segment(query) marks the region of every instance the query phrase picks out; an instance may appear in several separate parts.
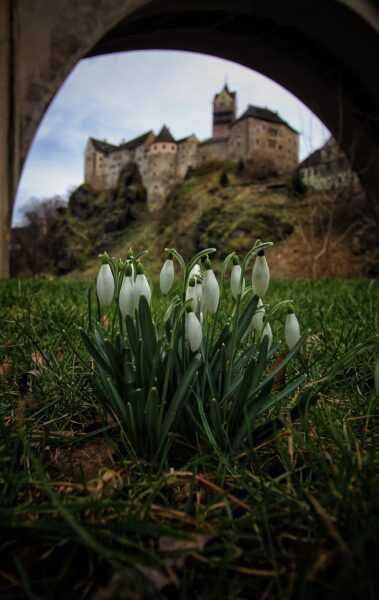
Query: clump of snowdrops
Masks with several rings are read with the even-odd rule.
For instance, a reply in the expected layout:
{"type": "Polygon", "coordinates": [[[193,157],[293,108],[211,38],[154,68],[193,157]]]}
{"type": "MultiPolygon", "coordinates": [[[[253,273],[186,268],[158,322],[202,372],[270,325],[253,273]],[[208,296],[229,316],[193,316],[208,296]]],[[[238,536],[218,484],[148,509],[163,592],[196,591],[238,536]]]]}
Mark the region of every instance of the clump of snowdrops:
{"type": "Polygon", "coordinates": [[[173,444],[202,448],[212,447],[218,451],[237,450],[248,440],[254,439],[258,417],[298,389],[305,381],[306,375],[301,373],[283,384],[280,390],[273,390],[275,380],[304,344],[307,334],[301,336],[299,324],[291,303],[284,301],[271,308],[265,303],[270,277],[265,252],[272,244],[257,241],[240,265],[236,254],[232,253],[224,260],[219,281],[212,268],[211,258],[216,249],[209,248],[197,254],[186,264],[181,255],[173,248],[166,249],[167,256],[160,274],[160,295],[166,298],[166,308],[155,314],[152,287],[142,263],[143,253],[135,254],[130,250],[125,261],[110,257],[105,253],[100,256],[102,262],[97,279],[98,318],[96,325],[91,318],[88,332],[81,331],[82,339],[93,360],[93,369],[90,380],[93,392],[119,425],[130,453],[134,456],[163,462],[173,444]],[[274,339],[271,323],[276,312],[283,317],[283,328],[274,339]],[[108,314],[105,325],[101,317],[101,312],[108,314]],[[278,336],[283,334],[286,342],[281,343],[278,336]]]}

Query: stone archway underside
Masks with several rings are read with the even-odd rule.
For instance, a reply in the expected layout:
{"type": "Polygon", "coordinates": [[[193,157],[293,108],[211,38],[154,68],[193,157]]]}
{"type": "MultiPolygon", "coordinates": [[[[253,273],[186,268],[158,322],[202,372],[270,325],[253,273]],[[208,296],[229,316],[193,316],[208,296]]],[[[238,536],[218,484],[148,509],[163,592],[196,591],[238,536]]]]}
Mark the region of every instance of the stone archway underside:
{"type": "Polygon", "coordinates": [[[35,132],[51,100],[75,64],[83,57],[122,51],[145,49],[173,49],[200,52],[231,60],[258,71],[278,82],[304,102],[329,128],[351,160],[363,183],[373,211],[379,224],[379,80],[375,75],[379,44],[379,12],[373,0],[253,0],[96,0],[48,0],[0,0],[0,276],[8,276],[9,228],[14,198],[22,167],[35,132]]]}

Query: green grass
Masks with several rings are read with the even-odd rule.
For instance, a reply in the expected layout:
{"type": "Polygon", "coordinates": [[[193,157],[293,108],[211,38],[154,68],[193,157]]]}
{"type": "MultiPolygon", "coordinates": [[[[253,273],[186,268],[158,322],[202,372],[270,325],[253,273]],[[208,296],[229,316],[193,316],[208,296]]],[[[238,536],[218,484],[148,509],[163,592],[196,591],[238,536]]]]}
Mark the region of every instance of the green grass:
{"type": "MultiPolygon", "coordinates": [[[[1,281],[0,288],[0,597],[19,598],[267,598],[272,599],[355,598],[376,599],[379,595],[377,575],[379,568],[379,399],[373,388],[374,354],[362,353],[324,389],[315,407],[297,419],[288,419],[293,400],[271,412],[286,418],[286,427],[262,445],[251,443],[246,453],[215,455],[210,452],[176,457],[157,475],[148,463],[126,461],[114,427],[93,399],[85,370],[67,343],[63,329],[81,351],[78,326],[86,324],[88,282],[1,281]]],[[[309,380],[318,380],[351,349],[378,331],[378,281],[359,280],[273,281],[266,299],[270,304],[287,297],[292,299],[302,328],[312,332],[307,344],[309,380]]],[[[273,321],[274,338],[283,338],[283,324],[273,321]]]]}

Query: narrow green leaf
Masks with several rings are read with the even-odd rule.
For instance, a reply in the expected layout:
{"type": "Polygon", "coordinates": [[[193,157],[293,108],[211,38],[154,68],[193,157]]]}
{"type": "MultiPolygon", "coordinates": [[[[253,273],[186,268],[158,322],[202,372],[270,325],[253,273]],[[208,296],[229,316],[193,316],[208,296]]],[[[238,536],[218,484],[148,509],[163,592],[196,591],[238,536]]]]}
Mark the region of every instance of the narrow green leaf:
{"type": "Polygon", "coordinates": [[[197,376],[197,371],[201,361],[201,354],[196,354],[193,358],[170,404],[163,420],[161,432],[161,446],[165,439],[174,421],[176,420],[182,409],[183,405],[187,398],[189,392],[197,376]]]}

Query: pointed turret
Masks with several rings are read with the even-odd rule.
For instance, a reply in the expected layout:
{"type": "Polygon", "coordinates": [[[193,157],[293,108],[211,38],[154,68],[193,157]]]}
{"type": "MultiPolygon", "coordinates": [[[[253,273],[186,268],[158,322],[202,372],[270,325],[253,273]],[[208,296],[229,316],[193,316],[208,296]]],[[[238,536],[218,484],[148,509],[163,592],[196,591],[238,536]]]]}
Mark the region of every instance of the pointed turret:
{"type": "Polygon", "coordinates": [[[166,125],[163,125],[162,129],[161,130],[155,140],[155,142],[159,142],[176,143],[175,140],[170,131],[166,125]]]}

